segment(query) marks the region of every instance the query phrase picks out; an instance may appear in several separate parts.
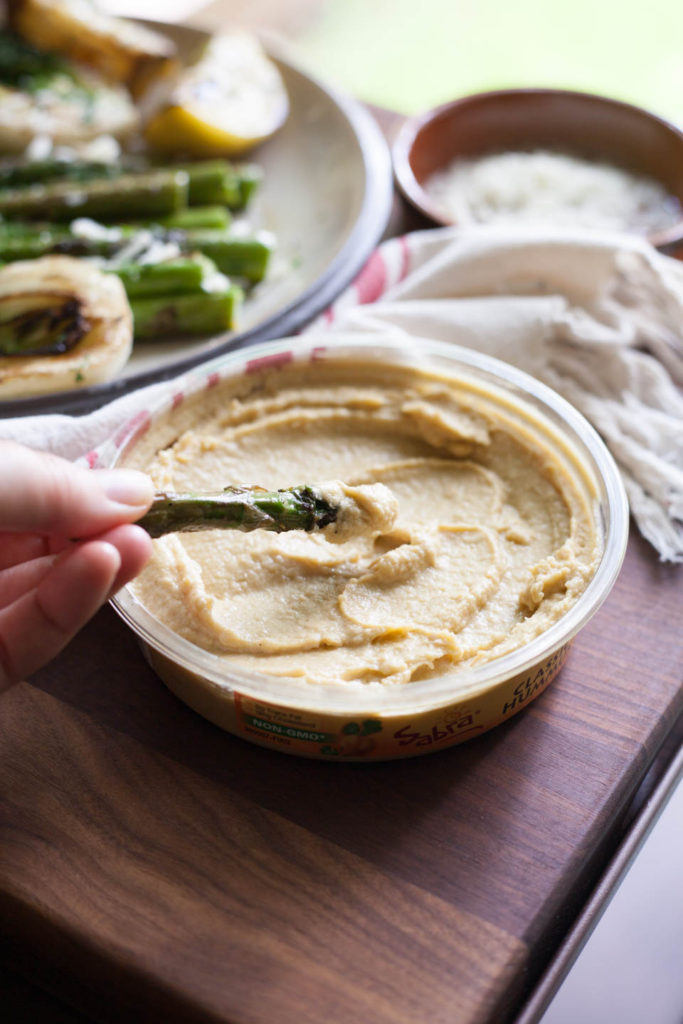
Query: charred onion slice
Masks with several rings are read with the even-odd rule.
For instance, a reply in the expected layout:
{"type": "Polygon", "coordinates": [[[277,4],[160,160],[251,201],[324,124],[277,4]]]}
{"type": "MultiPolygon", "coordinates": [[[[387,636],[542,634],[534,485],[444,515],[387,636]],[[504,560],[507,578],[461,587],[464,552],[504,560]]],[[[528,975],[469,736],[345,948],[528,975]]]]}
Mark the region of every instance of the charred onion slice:
{"type": "Polygon", "coordinates": [[[40,259],[13,263],[0,269],[0,399],[16,398],[80,388],[109,380],[119,372],[129,358],[133,338],[132,315],[123,285],[116,275],[105,273],[89,263],[67,256],[47,256],[40,259]]]}
{"type": "Polygon", "coordinates": [[[69,351],[84,337],[90,326],[83,314],[81,300],[71,295],[52,295],[45,293],[26,293],[18,297],[21,303],[27,307],[23,312],[13,312],[11,307],[16,306],[16,297],[5,297],[0,300],[0,355],[9,356],[59,354],[69,351]],[[7,318],[8,310],[11,315],[7,318]]]}

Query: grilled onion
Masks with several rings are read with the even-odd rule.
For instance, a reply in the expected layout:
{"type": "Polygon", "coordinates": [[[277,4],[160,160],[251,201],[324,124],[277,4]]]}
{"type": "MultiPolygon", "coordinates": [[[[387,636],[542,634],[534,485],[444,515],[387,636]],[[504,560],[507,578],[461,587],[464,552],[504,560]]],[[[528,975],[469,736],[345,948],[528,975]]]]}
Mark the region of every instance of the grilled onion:
{"type": "Polygon", "coordinates": [[[167,36],[123,18],[108,15],[89,0],[12,0],[9,5],[10,25],[23,38],[44,51],[60,53],[71,59],[95,67],[107,80],[126,84],[135,95],[150,78],[169,69],[175,62],[176,46],[167,36]]]}
{"type": "Polygon", "coordinates": [[[116,275],[106,273],[85,261],[66,256],[47,256],[36,260],[15,262],[0,269],[0,399],[20,398],[52,392],[81,388],[106,381],[117,375],[130,357],[133,335],[132,315],[123,285],[116,275]]]}

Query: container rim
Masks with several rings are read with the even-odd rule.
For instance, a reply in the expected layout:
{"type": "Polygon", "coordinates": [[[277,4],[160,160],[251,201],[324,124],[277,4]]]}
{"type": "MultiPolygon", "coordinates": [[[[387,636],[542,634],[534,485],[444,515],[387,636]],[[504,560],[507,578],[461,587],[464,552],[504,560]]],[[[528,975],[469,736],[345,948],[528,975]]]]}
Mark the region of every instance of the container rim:
{"type": "Polygon", "coordinates": [[[300,363],[363,357],[379,364],[406,365],[425,372],[450,372],[456,379],[477,381],[526,407],[578,456],[584,470],[589,470],[595,490],[595,521],[603,542],[601,561],[583,593],[568,612],[531,642],[484,665],[463,670],[448,673],[426,680],[389,687],[381,683],[357,684],[314,684],[287,677],[274,677],[231,666],[183,638],[158,621],[139,603],[127,585],[112,598],[110,603],[142,643],[225,694],[235,693],[298,710],[312,707],[330,712],[387,714],[427,710],[455,698],[465,702],[515,676],[534,669],[557,650],[567,645],[604,602],[620,571],[628,541],[629,511],[625,489],[616,463],[597,432],[577,409],[541,381],[501,360],[453,343],[403,337],[389,331],[366,336],[343,332],[332,335],[323,331],[300,338],[284,338],[219,356],[172,383],[144,416],[136,415],[97,450],[98,465],[113,466],[128,453],[152,423],[186,399],[225,380],[300,363]]]}

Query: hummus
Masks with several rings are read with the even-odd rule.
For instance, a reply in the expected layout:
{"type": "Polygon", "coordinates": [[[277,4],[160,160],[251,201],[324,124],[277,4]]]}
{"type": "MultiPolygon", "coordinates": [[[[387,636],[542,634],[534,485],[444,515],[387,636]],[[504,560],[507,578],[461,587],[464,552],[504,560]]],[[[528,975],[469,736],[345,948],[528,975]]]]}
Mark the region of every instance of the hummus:
{"type": "Polygon", "coordinates": [[[309,483],[335,490],[363,510],[350,528],[286,533],[215,531],[170,535],[156,539],[153,560],[132,585],[133,594],[152,615],[186,639],[225,660],[227,666],[319,684],[407,684],[483,664],[520,647],[551,627],[577,601],[598,566],[602,541],[596,526],[596,499],[590,475],[569,443],[533,408],[471,379],[362,360],[328,358],[230,380],[185,402],[153,425],[126,461],[148,471],[160,491],[214,491],[229,484],[259,485],[271,489],[309,483]]]}

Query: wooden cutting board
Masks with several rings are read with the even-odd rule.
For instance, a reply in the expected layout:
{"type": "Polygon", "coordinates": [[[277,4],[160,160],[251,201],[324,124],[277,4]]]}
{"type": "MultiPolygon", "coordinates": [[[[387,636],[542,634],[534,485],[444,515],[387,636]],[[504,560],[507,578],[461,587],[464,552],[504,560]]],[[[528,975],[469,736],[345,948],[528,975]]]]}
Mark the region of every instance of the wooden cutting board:
{"type": "Polygon", "coordinates": [[[381,764],[346,764],[305,761],[250,745],[207,724],[173,697],[147,667],[131,634],[110,609],[104,609],[54,663],[0,699],[0,936],[4,962],[98,1021],[228,1022],[237,1024],[496,1022],[507,1019],[537,977],[614,848],[628,803],[683,706],[681,691],[683,588],[681,570],[659,564],[643,541],[634,536],[613,594],[575,642],[566,666],[545,694],[519,716],[480,739],[424,758],[381,764]]]}

